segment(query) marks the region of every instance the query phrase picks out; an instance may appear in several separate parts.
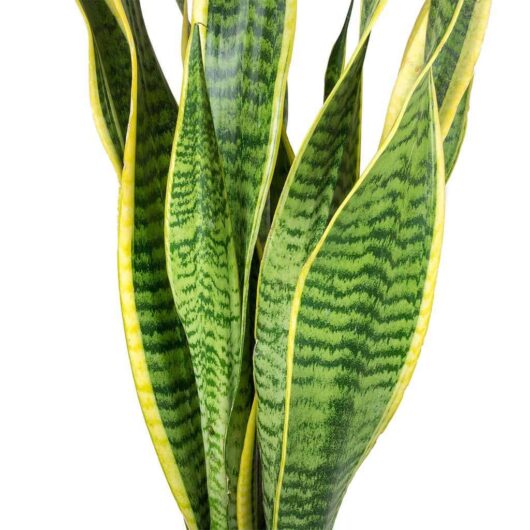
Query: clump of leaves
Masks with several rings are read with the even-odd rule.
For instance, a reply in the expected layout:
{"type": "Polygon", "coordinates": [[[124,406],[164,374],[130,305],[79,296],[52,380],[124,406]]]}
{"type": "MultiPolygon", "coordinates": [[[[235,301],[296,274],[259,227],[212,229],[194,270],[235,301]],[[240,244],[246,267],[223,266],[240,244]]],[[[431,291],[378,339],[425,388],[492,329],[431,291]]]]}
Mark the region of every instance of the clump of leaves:
{"type": "Polygon", "coordinates": [[[138,396],[162,467],[189,529],[331,529],[347,486],[395,412],[413,372],[428,325],[442,243],[445,185],[455,165],[465,133],[473,75],[490,9],[490,0],[426,0],[412,32],[392,96],[380,146],[369,165],[361,173],[360,158],[363,65],[372,29],[385,6],[385,0],[364,0],[360,8],[360,40],[346,63],[346,43],[353,3],[331,54],[325,78],[325,102],[296,155],[287,138],[287,77],[295,33],[296,0],[194,0],[190,22],[186,3],[181,0],[184,74],[180,105],[175,102],[152,48],[137,0],[78,0],[89,30],[91,99],[98,131],[120,178],[119,219],[119,281],[125,331],[138,396]]]}

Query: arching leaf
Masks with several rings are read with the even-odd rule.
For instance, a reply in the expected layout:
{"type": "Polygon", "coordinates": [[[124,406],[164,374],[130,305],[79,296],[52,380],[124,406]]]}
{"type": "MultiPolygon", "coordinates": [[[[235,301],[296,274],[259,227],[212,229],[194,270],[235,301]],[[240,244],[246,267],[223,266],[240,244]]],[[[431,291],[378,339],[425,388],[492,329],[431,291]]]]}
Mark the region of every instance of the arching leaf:
{"type": "Polygon", "coordinates": [[[449,40],[434,64],[433,71],[440,113],[442,133],[446,144],[444,148],[448,164],[446,174],[448,180],[459,155],[459,148],[465,135],[473,74],[484,38],[492,0],[426,0],[407,46],[398,78],[390,103],[383,135],[383,141],[389,132],[402,105],[405,96],[445,32],[455,6],[461,6],[460,14],[449,40]]]}
{"type": "Polygon", "coordinates": [[[131,65],[129,49],[126,38],[118,22],[108,6],[105,0],[78,0],[79,7],[85,19],[89,35],[89,58],[90,96],[95,122],[103,144],[119,178],[123,167],[123,154],[130,110],[131,65]]]}
{"type": "Polygon", "coordinates": [[[265,516],[268,528],[272,527],[275,492],[279,468],[285,398],[285,357],[291,304],[295,286],[303,265],[324,231],[332,212],[335,189],[343,164],[351,134],[351,100],[358,96],[364,57],[370,31],[385,3],[382,2],[361,40],[347,68],[333,93],[328,99],[314,124],[294,162],[276,212],[262,262],[258,292],[257,323],[256,327],[255,374],[258,397],[258,439],[262,465],[262,474],[265,516]]]}
{"type": "Polygon", "coordinates": [[[164,219],[165,191],[174,129],[177,117],[177,106],[158,64],[144,25],[138,0],[113,0],[114,8],[127,38],[131,59],[131,114],[124,153],[124,168],[121,182],[119,216],[119,272],[120,292],[126,337],[135,383],[145,419],[168,482],[190,529],[209,529],[209,519],[203,444],[197,390],[187,341],[175,308],[166,268],[164,238],[164,219]]]}
{"type": "Polygon", "coordinates": [[[297,3],[293,0],[251,0],[245,3],[234,0],[211,0],[197,3],[197,18],[204,19],[207,6],[205,61],[206,78],[215,129],[224,173],[233,230],[242,301],[240,358],[239,367],[235,372],[230,397],[233,411],[225,445],[230,503],[230,528],[236,525],[237,478],[249,414],[254,394],[252,376],[252,338],[248,330],[252,323],[248,310],[249,292],[252,261],[262,217],[274,169],[274,164],[280,143],[287,76],[292,50],[297,3]]]}
{"type": "Polygon", "coordinates": [[[168,185],[166,212],[166,253],[175,303],[187,336],[198,389],[205,451],[211,523],[213,528],[226,528],[229,502],[224,452],[225,437],[231,412],[230,387],[239,357],[240,309],[239,282],[232,230],[223,173],[204,75],[199,28],[195,25],[192,33],[179,117],[168,185]]]}

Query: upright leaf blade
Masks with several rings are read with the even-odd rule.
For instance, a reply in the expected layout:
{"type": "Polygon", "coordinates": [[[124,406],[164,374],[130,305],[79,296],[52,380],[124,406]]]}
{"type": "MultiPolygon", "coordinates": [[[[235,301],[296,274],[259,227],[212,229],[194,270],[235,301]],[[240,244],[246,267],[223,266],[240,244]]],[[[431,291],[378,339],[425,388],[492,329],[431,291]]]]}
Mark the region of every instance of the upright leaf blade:
{"type": "MultiPolygon", "coordinates": [[[[339,341],[350,326],[353,335],[372,332],[368,324],[372,316],[347,310],[343,315],[341,303],[335,308],[344,320],[328,327],[322,326],[327,339],[318,344],[318,338],[308,335],[308,341],[295,350],[296,341],[300,335],[297,326],[298,314],[302,315],[304,300],[303,295],[306,277],[320,250],[346,206],[356,194],[351,193],[340,208],[321,239],[325,227],[322,223],[323,213],[315,206],[306,202],[308,197],[321,197],[322,193],[318,186],[321,167],[315,158],[312,181],[310,171],[306,179],[295,178],[297,165],[296,160],[287,185],[267,246],[262,268],[257,319],[256,378],[258,397],[258,436],[263,462],[266,509],[267,505],[267,488],[275,487],[272,508],[268,513],[267,525],[272,529],[304,527],[328,528],[332,525],[343,494],[352,474],[395,410],[414,367],[421,340],[414,338],[411,357],[402,353],[397,356],[410,362],[404,365],[396,364],[393,374],[395,384],[384,403],[378,420],[370,423],[371,435],[360,456],[348,451],[363,444],[346,445],[351,432],[341,437],[327,436],[327,427],[339,412],[335,406],[350,376],[342,360],[335,364],[329,358],[319,367],[318,357],[339,348],[338,353],[346,355],[347,348],[339,341]],[[336,440],[343,447],[337,453],[343,465],[336,469],[330,456],[322,451],[325,439],[330,445],[336,440]],[[290,415],[292,405],[300,408],[295,429],[300,435],[295,443],[289,434],[293,419],[290,415]],[[332,393],[335,397],[328,406],[310,407],[314,417],[306,407],[311,401],[311,392],[324,402],[332,393]],[[302,346],[308,358],[297,365],[302,346]],[[309,501],[303,492],[320,491],[309,501]],[[299,366],[301,375],[295,384],[293,375],[299,366]],[[307,446],[316,448],[314,454],[307,458],[307,446]],[[302,397],[295,402],[295,389],[299,387],[302,397]],[[295,452],[292,445],[302,440],[305,444],[305,450],[299,443],[295,452]],[[281,437],[281,451],[278,459],[278,432],[281,437]],[[320,241],[315,249],[316,242],[310,238],[316,236],[320,241]],[[325,377],[328,373],[335,374],[337,379],[325,377]],[[320,428],[314,429],[319,422],[312,420],[319,416],[320,428]],[[304,395],[304,385],[312,390],[304,395]],[[278,398],[280,388],[286,393],[278,398]],[[305,452],[303,459],[298,453],[305,452]]],[[[414,202],[414,191],[402,174],[414,160],[424,191],[433,180],[433,170],[436,177],[436,195],[440,194],[440,183],[444,178],[437,105],[430,79],[432,63],[443,48],[456,22],[462,4],[458,4],[437,49],[413,88],[415,96],[410,95],[388,142],[395,140],[395,145],[384,145],[375,162],[387,151],[398,158],[386,163],[389,169],[406,166],[397,176],[404,182],[405,200],[392,187],[395,181],[367,193],[365,197],[381,197],[381,204],[399,205],[398,216],[407,216],[410,209],[437,207],[434,203],[414,202]],[[422,154],[431,153],[435,160],[434,170],[421,159],[422,154]],[[432,129],[438,148],[425,151],[425,147],[432,146],[432,129]],[[407,109],[412,113],[405,118],[402,113],[407,109]],[[419,150],[418,142],[425,146],[419,150]],[[426,121],[417,122],[423,116],[426,121]],[[421,170],[426,177],[422,181],[421,170]],[[421,114],[418,105],[424,110],[421,114]]],[[[310,322],[320,331],[319,322],[333,317],[332,302],[347,276],[331,272],[324,283],[315,288],[315,307],[308,306],[308,325],[304,332],[310,333],[310,322]],[[319,306],[316,290],[321,298],[319,306]]],[[[409,313],[408,327],[421,320],[422,324],[417,330],[425,331],[437,263],[436,252],[430,261],[428,251],[416,253],[416,264],[422,260],[426,267],[412,285],[421,296],[423,284],[429,296],[419,298],[416,315],[409,313]]],[[[355,271],[356,260],[341,260],[341,253],[349,255],[351,247],[336,245],[329,267],[352,267],[352,279],[362,283],[370,281],[369,271],[355,271]]],[[[403,232],[382,238],[384,244],[394,245],[413,231],[411,224],[403,226],[397,221],[395,229],[403,232]]],[[[375,239],[379,237],[378,225],[369,223],[360,232],[352,235],[353,251],[358,239],[370,241],[370,233],[374,230],[375,239]]],[[[368,259],[388,260],[388,256],[374,244],[374,250],[369,252],[368,259]]],[[[373,201],[373,212],[360,210],[357,215],[376,216],[380,213],[379,202],[373,201]]],[[[396,286],[407,288],[398,276],[402,271],[395,270],[396,286]]],[[[441,242],[440,225],[435,222],[437,237],[441,242]]],[[[385,176],[377,173],[370,180],[378,181],[385,176]]],[[[355,379],[350,393],[343,398],[348,399],[358,383],[355,379]]],[[[370,166],[362,181],[366,179],[375,166],[370,166]]],[[[400,245],[404,258],[409,247],[400,245]]],[[[360,308],[371,302],[360,299],[360,308]]],[[[400,302],[396,307],[399,313],[404,307],[400,302]]],[[[380,398],[374,398],[374,402],[367,405],[370,409],[380,398]]],[[[428,242],[428,229],[422,243],[428,242]]],[[[358,184],[354,190],[359,191],[364,184],[358,184]]],[[[354,301],[359,293],[351,292],[354,301]]],[[[394,180],[395,173],[390,172],[389,178],[394,180]]],[[[325,106],[320,120],[326,116],[325,106]]],[[[318,125],[309,138],[316,135],[318,125]]],[[[414,337],[424,337],[419,331],[414,337]]]]}
{"type": "Polygon", "coordinates": [[[385,0],[361,0],[361,8],[360,27],[360,31],[361,35],[365,32],[367,28],[370,24],[373,19],[377,14],[378,11],[385,2],[385,0]]]}
{"type": "Polygon", "coordinates": [[[466,133],[472,88],[472,82],[461,101],[450,129],[445,139],[444,144],[446,171],[446,178],[448,181],[454,169],[460,153],[466,133]]]}
{"type": "Polygon", "coordinates": [[[251,269],[255,246],[279,147],[288,69],[291,57],[296,13],[296,0],[251,0],[243,2],[236,0],[211,0],[198,2],[197,9],[203,18],[206,5],[208,9],[205,54],[206,79],[225,178],[232,221],[242,300],[240,361],[233,380],[231,397],[233,410],[226,442],[226,459],[231,503],[229,517],[231,528],[236,525],[236,485],[247,422],[254,394],[251,361],[252,341],[248,329],[251,325],[248,307],[251,269]]]}
{"type": "MultiPolygon", "coordinates": [[[[433,71],[440,110],[440,117],[443,137],[446,137],[458,111],[461,102],[469,88],[474,74],[474,69],[478,59],[486,31],[491,5],[491,0],[465,0],[454,30],[435,63],[433,67],[433,71]]],[[[441,5],[445,3],[450,3],[449,0],[432,0],[430,25],[427,30],[426,56],[433,42],[438,40],[437,24],[431,20],[438,20],[437,13],[442,10],[441,5]]]]}
{"type": "Polygon", "coordinates": [[[206,73],[215,127],[225,171],[231,212],[234,220],[236,247],[242,284],[253,251],[265,195],[272,176],[274,161],[280,140],[287,70],[291,53],[295,19],[295,3],[291,0],[253,0],[241,3],[237,0],[210,0],[208,6],[208,19],[206,53],[206,73]]]}
{"type": "Polygon", "coordinates": [[[446,173],[448,179],[452,172],[465,134],[473,74],[485,34],[492,0],[426,0],[412,34],[405,52],[400,73],[390,103],[383,135],[383,140],[389,132],[402,105],[409,88],[414,83],[421,68],[427,62],[446,31],[452,13],[456,5],[461,5],[461,11],[454,30],[434,64],[433,71],[439,106],[442,131],[444,137],[446,158],[450,161],[446,173]]]}
{"type": "Polygon", "coordinates": [[[430,78],[426,76],[413,95],[395,133],[358,185],[339,210],[303,269],[298,282],[291,313],[287,363],[286,407],[280,471],[273,528],[332,528],[339,507],[350,480],[377,437],[408,375],[407,370],[417,357],[429,318],[443,227],[444,165],[434,88],[430,78]],[[300,502],[308,490],[311,498],[300,502]]]}
{"type": "Polygon", "coordinates": [[[166,210],[166,237],[168,268],[175,302],[186,332],[197,383],[201,411],[212,528],[227,528],[228,498],[224,451],[225,438],[231,410],[230,387],[239,356],[240,310],[240,298],[236,258],[223,173],[204,75],[199,29],[195,25],[192,32],[183,91],[168,186],[166,210]]]}
{"type": "Polygon", "coordinates": [[[210,526],[198,396],[186,337],[175,309],[165,263],[164,220],[165,190],[177,107],[155,57],[143,21],[138,0],[113,0],[113,7],[125,32],[130,50],[131,64],[131,114],[124,154],[124,165],[120,193],[119,230],[119,272],[120,292],[126,337],[135,382],[143,413],[166,477],[190,529],[207,530],[210,526]]]}
{"type": "Polygon", "coordinates": [[[89,35],[89,58],[90,96],[95,122],[103,144],[119,178],[122,172],[124,148],[130,109],[130,99],[131,63],[129,49],[126,38],[118,21],[107,4],[105,0],[78,0],[78,5],[85,19],[89,35]]]}
{"type": "Polygon", "coordinates": [[[283,428],[283,413],[285,402],[286,365],[285,360],[291,303],[296,284],[301,268],[324,231],[334,206],[333,201],[336,185],[343,166],[344,156],[351,156],[347,149],[352,127],[350,110],[354,99],[358,96],[363,62],[370,31],[385,2],[382,2],[361,40],[357,49],[341,79],[323,107],[294,162],[276,212],[262,262],[258,292],[255,359],[254,363],[258,400],[258,440],[262,462],[265,518],[269,529],[273,523],[274,500],[280,462],[280,451],[283,428]]]}
{"type": "Polygon", "coordinates": [[[345,21],[342,29],[332,49],[326,70],[324,100],[328,97],[340,78],[345,65],[348,30],[354,3],[354,0],[351,0],[345,21]]]}

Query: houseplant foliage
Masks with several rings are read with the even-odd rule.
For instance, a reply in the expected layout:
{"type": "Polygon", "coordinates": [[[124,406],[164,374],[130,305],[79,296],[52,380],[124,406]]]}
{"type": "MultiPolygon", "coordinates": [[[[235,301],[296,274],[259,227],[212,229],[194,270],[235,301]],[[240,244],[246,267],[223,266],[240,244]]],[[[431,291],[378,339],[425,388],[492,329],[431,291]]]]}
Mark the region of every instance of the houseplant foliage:
{"type": "Polygon", "coordinates": [[[359,42],[351,58],[345,55],[353,1],[331,54],[325,77],[325,102],[296,155],[287,138],[287,76],[294,41],[296,0],[194,0],[191,10],[180,0],[184,76],[179,105],[167,84],[146,31],[139,0],[77,0],[89,29],[90,97],[99,134],[119,177],[119,283],[126,339],[139,400],[164,473],[189,529],[331,529],[347,486],[395,412],[413,372],[428,325],[442,243],[445,189],[464,139],[474,71],[490,10],[490,0],[426,0],[412,31],[391,99],[379,149],[363,172],[360,167],[363,68],[371,33],[387,1],[364,0],[360,6],[359,42]]]}

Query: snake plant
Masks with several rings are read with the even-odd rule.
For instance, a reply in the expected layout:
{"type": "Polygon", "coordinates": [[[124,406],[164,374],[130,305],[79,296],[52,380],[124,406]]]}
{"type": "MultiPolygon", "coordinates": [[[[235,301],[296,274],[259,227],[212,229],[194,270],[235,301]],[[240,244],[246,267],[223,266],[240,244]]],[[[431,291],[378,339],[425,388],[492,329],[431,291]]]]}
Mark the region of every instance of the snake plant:
{"type": "Polygon", "coordinates": [[[190,14],[185,0],[177,1],[182,13],[183,86],[177,104],[157,60],[143,20],[139,0],[77,0],[89,31],[90,96],[97,128],[120,181],[118,246],[120,294],[127,345],[140,404],[165,476],[190,530],[331,529],[348,485],[397,409],[416,364],[429,322],[442,243],[445,190],[465,135],[474,72],[489,15],[491,0],[426,0],[412,31],[391,98],[380,146],[369,165],[360,171],[363,69],[371,34],[387,1],[365,0],[360,5],[360,38],[350,59],[345,57],[353,0],[323,76],[325,102],[296,154],[287,137],[287,79],[295,32],[296,0],[194,0],[190,14]]]}

